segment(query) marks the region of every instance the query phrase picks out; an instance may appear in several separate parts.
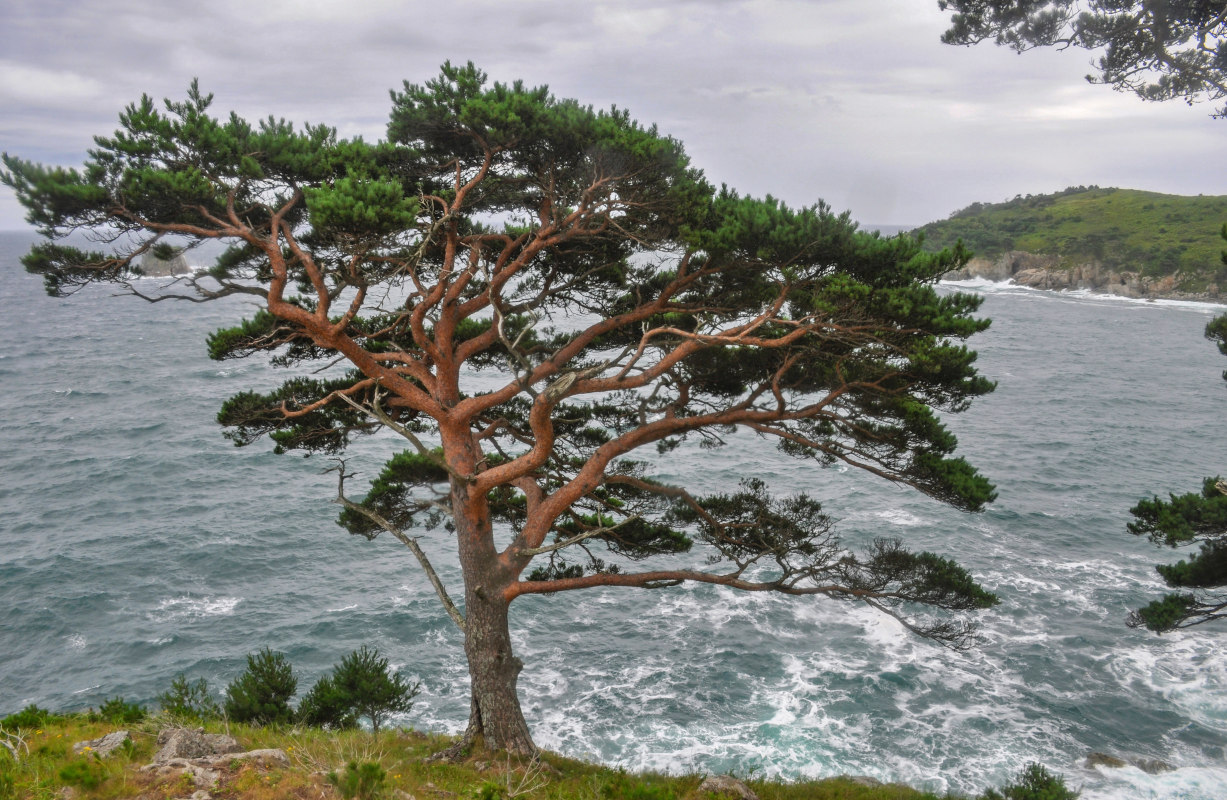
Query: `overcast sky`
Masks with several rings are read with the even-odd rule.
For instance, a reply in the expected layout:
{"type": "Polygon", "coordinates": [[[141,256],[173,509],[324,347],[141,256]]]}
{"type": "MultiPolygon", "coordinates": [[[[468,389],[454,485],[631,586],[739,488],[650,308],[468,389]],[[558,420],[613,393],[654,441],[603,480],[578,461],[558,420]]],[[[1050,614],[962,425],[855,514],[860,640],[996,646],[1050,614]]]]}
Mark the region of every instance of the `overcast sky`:
{"type": "MultiPolygon", "coordinates": [[[[1180,194],[1227,194],[1227,121],[1210,120],[1210,105],[1149,104],[1083,80],[1092,56],[1084,51],[1015,53],[990,45],[959,49],[939,43],[947,21],[934,0],[353,0],[220,0],[184,4],[141,0],[5,0],[0,6],[0,150],[49,164],[78,166],[96,134],[111,133],[123,106],[145,94],[179,99],[194,76],[214,95],[216,112],[333,124],[341,135],[381,139],[390,107],[388,89],[433,78],[443,60],[473,61],[495,80],[548,84],[556,95],[601,107],[616,105],[680,140],[709,179],[754,195],[772,194],[796,206],[823,200],[866,224],[919,225],[970,204],[1088,183],[1180,194]]],[[[0,230],[27,228],[11,191],[0,186],[0,230]]]]}

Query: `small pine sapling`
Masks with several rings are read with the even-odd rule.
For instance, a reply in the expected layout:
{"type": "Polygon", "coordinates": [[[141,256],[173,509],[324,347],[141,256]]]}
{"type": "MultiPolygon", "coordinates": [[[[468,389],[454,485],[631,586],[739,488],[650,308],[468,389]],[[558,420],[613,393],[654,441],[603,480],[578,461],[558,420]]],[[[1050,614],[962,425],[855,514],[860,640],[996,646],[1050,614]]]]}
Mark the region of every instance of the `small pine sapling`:
{"type": "Polygon", "coordinates": [[[320,702],[330,703],[333,709],[344,709],[343,713],[333,719],[341,720],[367,717],[376,735],[389,714],[409,712],[420,689],[420,683],[410,684],[397,673],[390,671],[387,659],[379,654],[378,650],[364,646],[344,657],[331,676],[320,680],[328,683],[319,693],[320,702]]]}
{"type": "Polygon", "coordinates": [[[283,654],[271,652],[267,647],[259,653],[248,655],[248,669],[229,685],[226,692],[225,713],[230,720],[262,725],[291,722],[294,715],[289,703],[297,688],[297,680],[283,654]]]}

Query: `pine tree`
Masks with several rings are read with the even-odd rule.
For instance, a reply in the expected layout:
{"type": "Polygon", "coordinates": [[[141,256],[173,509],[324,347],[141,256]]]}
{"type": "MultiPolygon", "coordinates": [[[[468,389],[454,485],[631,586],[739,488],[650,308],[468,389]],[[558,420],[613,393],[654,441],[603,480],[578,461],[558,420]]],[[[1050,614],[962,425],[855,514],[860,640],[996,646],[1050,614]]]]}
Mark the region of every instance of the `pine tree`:
{"type": "Polygon", "coordinates": [[[288,703],[296,692],[297,680],[292,673],[292,669],[282,653],[275,653],[266,647],[258,653],[247,655],[247,668],[227,687],[224,708],[226,717],[232,721],[264,725],[290,722],[293,718],[293,712],[288,703]]]}
{"type": "Polygon", "coordinates": [[[125,109],[115,136],[99,137],[84,170],[50,168],[5,155],[3,177],[48,239],[23,260],[55,296],[103,280],[154,302],[174,295],[199,302],[238,294],[260,305],[255,316],[208,339],[213,359],[266,356],[297,374],[272,392],[241,392],[223,406],[218,419],[238,446],[270,437],[276,450],[343,455],[352,439],[385,430],[405,443],[359,498],[344,460],[336,464],[341,525],[363,537],[394,536],[410,550],[465,639],[473,705],[464,744],[479,733],[495,749],[536,752],[515,691],[522,663],[513,653],[508,610],[517,597],[604,587],[657,589],[691,582],[870,605],[922,635],[958,648],[970,644],[970,626],[946,611],[986,608],[998,601],[951,560],[883,539],[860,553],[842,546],[817,498],[775,496],[760,478],[711,497],[659,479],[636,451],[725,446],[738,429],[764,437],[807,470],[842,463],[972,512],[995,497],[991,484],[954,453],[956,441],[939,419],[992,390],[963,341],[987,327],[976,296],[934,291],[939,276],[966,260],[961,249],[928,255],[913,238],[869,235],[822,203],[800,209],[710,186],[677,141],[615,109],[599,111],[522,84],[491,84],[476,67],[445,64],[437,79],[395,92],[387,141],[342,140],[328,127],[210,116],[211,99],[193,83],[186,100],[159,106],[147,97],[125,109]],[[232,244],[211,270],[155,296],[131,280],[142,253],[214,240],[232,244]],[[428,558],[432,540],[454,546],[464,578],[457,603],[428,558]],[[57,242],[71,231],[87,231],[117,248],[87,253],[57,242]]]}
{"type": "MultiPolygon", "coordinates": [[[[968,45],[990,40],[1020,52],[1040,47],[1079,48],[1096,52],[1095,73],[1086,76],[1088,81],[1108,85],[1150,101],[1183,99],[1191,103],[1199,99],[1217,101],[1227,97],[1227,5],[1220,0],[1130,0],[939,0],[940,9],[953,11],[950,27],[943,36],[945,43],[968,45]]],[[[1216,110],[1214,116],[1227,118],[1227,106],[1216,110]]]]}

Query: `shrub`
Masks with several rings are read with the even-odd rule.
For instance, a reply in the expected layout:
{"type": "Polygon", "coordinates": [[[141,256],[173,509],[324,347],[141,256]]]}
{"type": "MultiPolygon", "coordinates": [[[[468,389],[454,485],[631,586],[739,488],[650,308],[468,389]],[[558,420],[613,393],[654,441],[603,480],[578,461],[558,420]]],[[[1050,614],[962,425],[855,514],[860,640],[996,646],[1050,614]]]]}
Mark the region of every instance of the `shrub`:
{"type": "Polygon", "coordinates": [[[122,697],[118,696],[111,699],[107,699],[99,708],[97,712],[91,712],[90,718],[116,724],[129,724],[138,722],[146,718],[146,711],[138,704],[126,702],[122,697]]]}
{"type": "Polygon", "coordinates": [[[486,780],[472,791],[473,800],[504,800],[505,796],[502,786],[492,781],[486,780]]]}
{"type": "Polygon", "coordinates": [[[96,789],[104,780],[105,774],[100,764],[94,759],[73,761],[59,770],[59,778],[66,784],[88,790],[96,789]]]}
{"type": "Polygon", "coordinates": [[[1028,765],[1019,776],[1018,783],[1005,785],[1000,791],[990,789],[981,796],[981,800],[1076,800],[1080,793],[1065,787],[1064,777],[1051,775],[1042,765],[1033,763],[1028,765]]]}
{"type": "Polygon", "coordinates": [[[174,717],[202,722],[220,717],[222,713],[220,706],[209,693],[206,679],[202,678],[191,684],[180,672],[173,681],[169,690],[158,695],[157,701],[162,711],[174,717]]]}
{"type": "Polygon", "coordinates": [[[372,800],[380,795],[385,785],[387,773],[377,762],[360,762],[350,761],[345,772],[341,777],[334,771],[328,774],[327,779],[340,793],[347,800],[372,800]]]}
{"type": "Polygon", "coordinates": [[[316,683],[303,699],[298,710],[298,719],[304,724],[316,727],[334,729],[348,729],[356,727],[358,717],[348,698],[338,690],[329,676],[325,676],[316,683]]]}
{"type": "Polygon", "coordinates": [[[248,669],[228,686],[225,710],[227,717],[234,721],[260,725],[290,722],[294,716],[288,701],[296,692],[297,682],[284,655],[266,648],[257,654],[248,655],[248,669]]]}
{"type": "Polygon", "coordinates": [[[36,705],[32,704],[20,711],[0,719],[0,727],[12,731],[20,729],[32,729],[45,726],[46,722],[55,715],[51,712],[40,708],[36,705]]]}
{"type": "Polygon", "coordinates": [[[306,723],[331,727],[352,727],[358,718],[365,717],[370,720],[373,730],[376,734],[388,714],[409,711],[419,690],[419,683],[409,684],[397,674],[390,673],[387,660],[376,651],[363,646],[342,659],[331,675],[323,678],[313,687],[300,708],[300,719],[306,723]]]}

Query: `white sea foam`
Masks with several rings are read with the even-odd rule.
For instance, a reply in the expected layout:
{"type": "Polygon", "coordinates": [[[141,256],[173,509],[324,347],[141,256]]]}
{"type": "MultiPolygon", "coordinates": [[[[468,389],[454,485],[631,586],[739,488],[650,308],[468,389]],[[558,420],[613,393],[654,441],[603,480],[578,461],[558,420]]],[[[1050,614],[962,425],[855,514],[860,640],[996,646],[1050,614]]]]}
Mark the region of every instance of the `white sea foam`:
{"type": "Polygon", "coordinates": [[[1047,295],[1057,298],[1071,298],[1088,301],[1174,308],[1198,311],[1208,314],[1221,314],[1225,304],[1195,300],[1144,297],[1136,298],[1104,292],[1099,292],[1086,288],[1063,290],[1040,289],[1017,284],[1013,280],[995,281],[983,278],[973,278],[965,280],[951,281],[946,280],[940,281],[940,285],[966,291],[989,293],[1032,293],[1041,297],[1047,295]]]}
{"type": "Polygon", "coordinates": [[[1161,298],[1134,298],[1111,294],[1094,292],[1090,290],[1072,290],[1060,293],[1083,299],[1108,302],[1118,302],[1138,306],[1151,306],[1173,308],[1196,311],[1211,315],[1216,315],[1222,313],[1224,308],[1223,304],[1204,301],[1161,298]]]}
{"type": "Polygon", "coordinates": [[[924,524],[925,521],[920,517],[906,510],[897,508],[895,509],[888,509],[874,512],[874,515],[894,525],[905,527],[913,527],[924,524]]]}
{"type": "Polygon", "coordinates": [[[87,640],[82,634],[71,634],[66,637],[67,643],[70,649],[79,650],[84,649],[87,645],[87,640]]]}
{"type": "Polygon", "coordinates": [[[237,597],[210,597],[200,598],[185,595],[162,600],[154,610],[149,613],[150,619],[162,622],[232,615],[243,598],[237,597]]]}
{"type": "Polygon", "coordinates": [[[962,290],[1005,290],[1026,288],[1017,285],[1010,280],[1002,281],[995,281],[984,278],[972,278],[963,280],[941,280],[938,285],[962,290]]]}
{"type": "Polygon", "coordinates": [[[1177,706],[1192,719],[1214,728],[1227,729],[1227,665],[1224,661],[1221,643],[1212,637],[1207,638],[1199,631],[1169,634],[1161,639],[1149,639],[1139,646],[1111,653],[1106,660],[1106,668],[1126,687],[1135,683],[1140,684],[1177,706]]]}
{"type": "MultiPolygon", "coordinates": [[[[1153,776],[1133,767],[1115,768],[1097,768],[1084,786],[1081,796],[1082,800],[1223,800],[1227,782],[1227,769],[1212,767],[1187,767],[1153,776]]],[[[1068,780],[1067,785],[1077,786],[1077,780],[1068,780]]]]}

